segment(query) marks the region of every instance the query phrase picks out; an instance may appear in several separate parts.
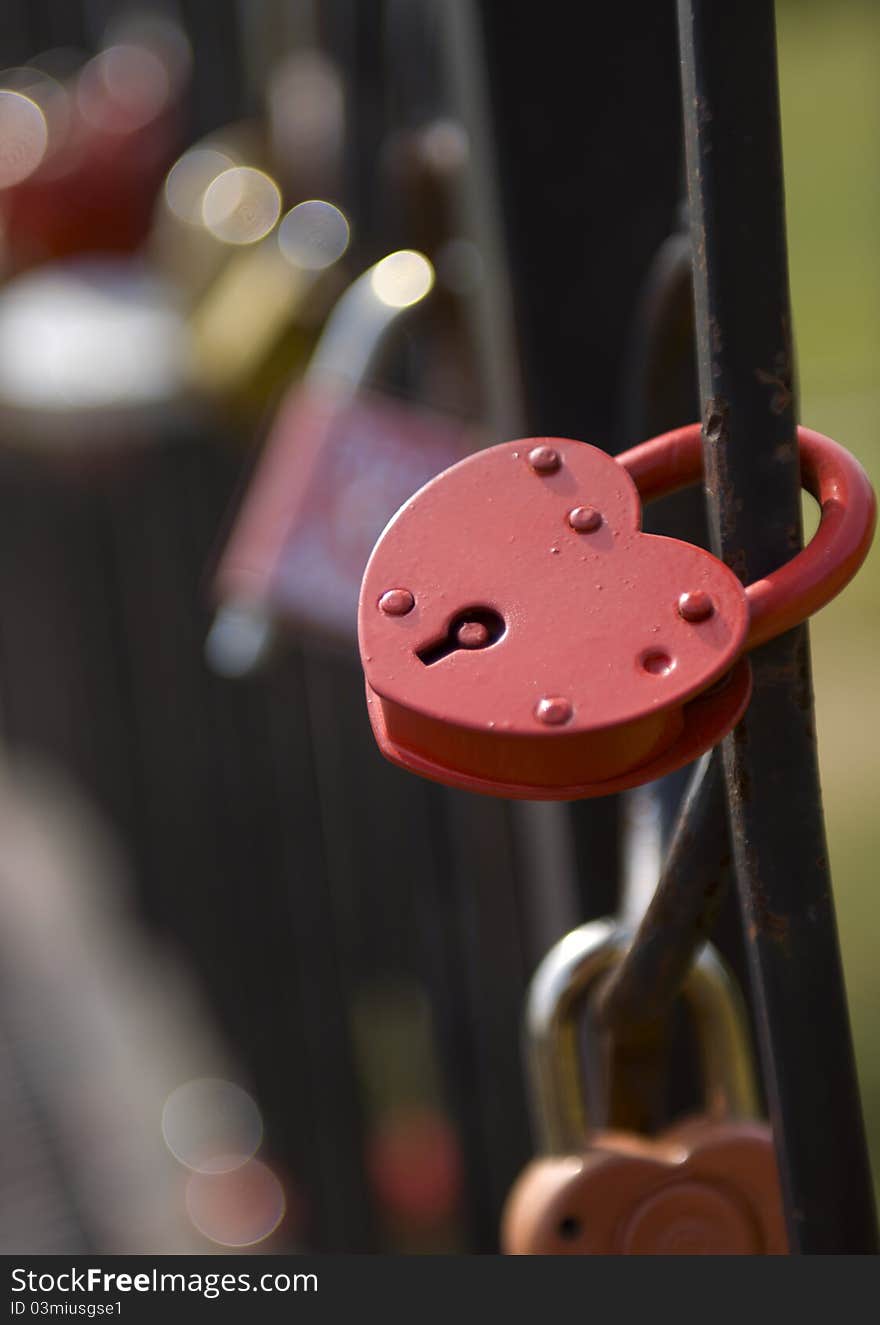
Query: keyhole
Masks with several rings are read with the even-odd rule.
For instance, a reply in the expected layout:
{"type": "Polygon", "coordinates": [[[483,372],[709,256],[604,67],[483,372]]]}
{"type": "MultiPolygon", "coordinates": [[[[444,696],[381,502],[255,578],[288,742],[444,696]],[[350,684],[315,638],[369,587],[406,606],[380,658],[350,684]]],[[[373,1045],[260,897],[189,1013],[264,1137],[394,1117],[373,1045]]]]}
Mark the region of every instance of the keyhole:
{"type": "Polygon", "coordinates": [[[489,607],[472,607],[459,612],[450,623],[446,635],[424,647],[417,655],[425,665],[432,665],[452,653],[462,650],[472,651],[487,648],[501,639],[507,629],[501,615],[489,607]]]}

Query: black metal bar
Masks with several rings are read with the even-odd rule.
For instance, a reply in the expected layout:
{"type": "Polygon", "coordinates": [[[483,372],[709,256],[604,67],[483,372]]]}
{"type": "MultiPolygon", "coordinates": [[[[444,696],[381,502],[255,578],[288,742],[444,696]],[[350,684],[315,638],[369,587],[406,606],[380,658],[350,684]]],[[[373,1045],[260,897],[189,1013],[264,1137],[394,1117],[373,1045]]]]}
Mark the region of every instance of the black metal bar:
{"type": "MultiPolygon", "coordinates": [[[[675,103],[675,38],[672,6],[640,5],[636,23],[626,6],[591,7],[589,45],[564,39],[570,28],[570,6],[561,0],[546,0],[537,23],[533,9],[471,0],[487,75],[489,133],[512,293],[518,379],[523,388],[526,428],[537,433],[575,437],[616,452],[625,438],[620,415],[620,385],[632,313],[648,266],[674,220],[679,199],[680,122],[675,103]]],[[[619,814],[616,798],[574,804],[570,809],[584,915],[604,915],[615,908],[618,865],[619,814]]]]}
{"type": "Polygon", "coordinates": [[[355,247],[358,262],[367,264],[381,257],[387,240],[388,198],[376,185],[382,153],[389,127],[388,100],[389,78],[387,40],[387,0],[326,0],[318,9],[318,22],[324,50],[338,65],[343,75],[347,108],[341,205],[357,220],[355,247]]]}
{"type": "Polygon", "coordinates": [[[618,1036],[669,1011],[700,945],[709,937],[729,878],[730,852],[725,823],[725,788],[719,753],[715,752],[699,761],[687,790],[658,887],[624,959],[609,976],[596,997],[595,1013],[604,1025],[618,1036]]]}
{"type": "MultiPolygon", "coordinates": [[[[754,695],[748,714],[723,749],[735,867],[746,932],[763,1068],[781,1172],[791,1250],[796,1253],[874,1252],[877,1233],[833,905],[819,787],[807,631],[801,626],[753,655],[754,695]]],[[[790,323],[773,0],[749,0],[727,7],[708,0],[678,0],[707,490],[714,548],[744,581],[754,580],[790,558],[801,545],[800,486],[793,397],[790,323]]]]}

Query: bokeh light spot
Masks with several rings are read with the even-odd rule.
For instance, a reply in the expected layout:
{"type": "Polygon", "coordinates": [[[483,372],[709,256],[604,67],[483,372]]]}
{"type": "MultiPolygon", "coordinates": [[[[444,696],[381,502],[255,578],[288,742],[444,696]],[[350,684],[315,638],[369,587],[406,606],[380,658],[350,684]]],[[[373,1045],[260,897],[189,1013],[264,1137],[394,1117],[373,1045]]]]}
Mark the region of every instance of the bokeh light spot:
{"type": "Polygon", "coordinates": [[[187,1181],[185,1200],[187,1212],[196,1229],[213,1242],[226,1247],[248,1247],[263,1241],[275,1231],[284,1217],[286,1206],[285,1194],[281,1182],[263,1161],[250,1159],[223,1173],[191,1173],[187,1181]]]}
{"type": "Polygon", "coordinates": [[[100,52],[83,69],[78,80],[77,99],[81,113],[88,122],[107,132],[126,131],[145,125],[154,120],[168,105],[172,92],[169,70],[160,55],[144,46],[121,42],[100,52]]]}
{"type": "Polygon", "coordinates": [[[434,270],[429,260],[421,253],[411,250],[401,250],[389,255],[376,264],[371,277],[373,291],[381,302],[392,308],[406,308],[416,303],[428,294],[434,284],[434,270]]]}
{"type": "Polygon", "coordinates": [[[165,186],[165,198],[170,211],[180,220],[189,225],[202,227],[203,223],[203,205],[205,192],[213,181],[224,172],[234,167],[235,163],[228,155],[216,149],[204,147],[192,149],[184,153],[172,167],[167,176],[165,186]]]}
{"type": "Polygon", "coordinates": [[[49,139],[47,122],[43,110],[29,97],[20,92],[7,89],[0,89],[0,188],[6,188],[20,183],[35,171],[45,156],[49,139]]]}
{"type": "Polygon", "coordinates": [[[318,271],[330,266],[344,254],[350,242],[350,227],[345,215],[334,204],[321,200],[309,200],[301,203],[290,210],[283,219],[279,228],[278,241],[282,254],[291,264],[307,270],[318,271]]]}
{"type": "Polygon", "coordinates": [[[255,1102],[247,1092],[235,1083],[217,1078],[197,1078],[178,1087],[167,1097],[162,1114],[162,1133],[169,1150],[185,1166],[200,1173],[216,1175],[247,1163],[261,1144],[263,1132],[262,1118],[255,1102]]]}
{"type": "Polygon", "coordinates": [[[281,210],[281,193],[275,181],[264,172],[251,167],[236,166],[224,171],[212,180],[204,194],[202,204],[202,215],[205,226],[218,238],[228,243],[241,245],[255,243],[270,233],[279,218],[281,210]]]}

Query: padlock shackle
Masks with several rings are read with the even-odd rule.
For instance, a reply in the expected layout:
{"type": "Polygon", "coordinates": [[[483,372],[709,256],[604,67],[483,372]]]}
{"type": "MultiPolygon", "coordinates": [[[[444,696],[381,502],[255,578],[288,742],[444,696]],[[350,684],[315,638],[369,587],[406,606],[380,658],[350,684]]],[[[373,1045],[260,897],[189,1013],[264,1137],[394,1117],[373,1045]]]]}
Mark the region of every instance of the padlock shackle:
{"type": "MultiPolygon", "coordinates": [[[[544,957],[531,980],[525,1011],[524,1032],[533,1123],[544,1152],[562,1154],[581,1150],[593,1130],[615,1125],[615,1119],[602,1112],[610,1094],[605,1081],[594,1082],[590,1092],[583,1073],[581,1026],[599,982],[624,957],[633,934],[613,919],[591,921],[565,935],[544,957]]],[[[693,1014],[705,1091],[703,1113],[716,1118],[746,1118],[758,1115],[753,1062],[738,991],[713,945],[705,944],[686,977],[681,994],[693,1014]]],[[[606,1061],[594,1064],[601,1076],[607,1069],[606,1061]]]]}
{"type": "MultiPolygon", "coordinates": [[[[802,426],[797,429],[803,485],[821,506],[820,524],[810,543],[782,567],[744,588],[750,611],[750,626],[743,653],[756,647],[798,625],[834,598],[856,574],[870,548],[876,521],[876,500],[865,470],[849,452],[828,437],[802,426]]],[[[700,424],[694,424],[662,434],[615,457],[635,482],[644,503],[696,483],[703,477],[703,454],[700,424]]]]}

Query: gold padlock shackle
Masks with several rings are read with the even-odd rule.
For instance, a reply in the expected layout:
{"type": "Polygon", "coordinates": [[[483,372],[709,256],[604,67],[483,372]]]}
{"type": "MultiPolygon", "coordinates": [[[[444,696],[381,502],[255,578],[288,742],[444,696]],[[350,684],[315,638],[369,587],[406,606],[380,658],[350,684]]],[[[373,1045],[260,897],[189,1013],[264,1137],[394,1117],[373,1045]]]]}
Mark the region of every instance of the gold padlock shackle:
{"type": "MultiPolygon", "coordinates": [[[[614,1123],[605,1117],[591,1118],[584,1085],[580,1035],[581,1016],[587,996],[598,980],[618,962],[630,944],[633,933],[613,920],[595,920],[568,933],[547,953],[532,977],[526,1005],[525,1030],[533,1116],[543,1148],[550,1153],[578,1153],[591,1130],[614,1123]]],[[[741,997],[719,954],[707,943],[693,964],[681,992],[693,1011],[706,1090],[703,1112],[715,1117],[746,1118],[759,1115],[753,1064],[741,997]]]]}

